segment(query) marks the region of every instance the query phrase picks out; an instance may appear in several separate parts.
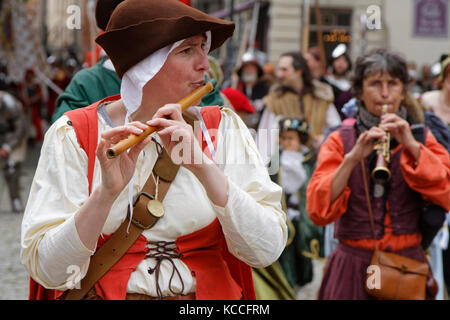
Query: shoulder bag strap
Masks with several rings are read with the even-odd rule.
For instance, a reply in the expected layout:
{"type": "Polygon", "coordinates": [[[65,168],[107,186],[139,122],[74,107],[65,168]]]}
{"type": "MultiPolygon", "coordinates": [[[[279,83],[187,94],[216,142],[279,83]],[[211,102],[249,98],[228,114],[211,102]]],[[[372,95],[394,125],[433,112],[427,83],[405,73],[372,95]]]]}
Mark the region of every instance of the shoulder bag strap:
{"type": "Polygon", "coordinates": [[[370,219],[371,227],[372,229],[375,246],[375,250],[377,251],[378,250],[378,246],[376,237],[375,232],[374,221],[370,198],[368,189],[368,185],[366,175],[366,171],[365,169],[364,158],[361,162],[362,174],[364,185],[367,203],[370,219]]]}

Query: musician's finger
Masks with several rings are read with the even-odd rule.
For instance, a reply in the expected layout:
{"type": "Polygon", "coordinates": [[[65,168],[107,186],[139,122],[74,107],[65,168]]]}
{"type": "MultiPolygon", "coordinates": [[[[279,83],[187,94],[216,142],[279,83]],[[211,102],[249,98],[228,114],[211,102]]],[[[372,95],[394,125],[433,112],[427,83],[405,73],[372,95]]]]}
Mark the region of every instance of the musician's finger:
{"type": "Polygon", "coordinates": [[[163,118],[156,118],[158,119],[153,119],[147,122],[147,124],[148,124],[156,129],[156,131],[159,131],[165,128],[172,126],[184,127],[186,124],[185,122],[181,122],[176,120],[172,120],[163,118]]]}
{"type": "Polygon", "coordinates": [[[180,104],[167,104],[157,110],[152,119],[161,118],[167,118],[172,119],[178,121],[183,121],[182,115],[181,106],[180,104]]]}
{"type": "Polygon", "coordinates": [[[382,115],[380,123],[382,125],[390,123],[397,123],[405,120],[395,114],[390,113],[388,114],[382,115]]]}
{"type": "Polygon", "coordinates": [[[134,121],[127,124],[133,126],[134,126],[140,129],[145,130],[149,127],[146,124],[139,121],[134,121]]]}
{"type": "Polygon", "coordinates": [[[386,135],[386,132],[380,128],[376,127],[372,127],[368,132],[367,130],[367,134],[369,137],[369,139],[374,138],[380,138],[386,135]]]}
{"type": "Polygon", "coordinates": [[[399,118],[397,119],[392,119],[392,120],[387,122],[382,125],[387,128],[394,127],[409,127],[409,125],[407,121],[403,119],[399,118]]]}
{"type": "Polygon", "coordinates": [[[399,139],[399,135],[406,134],[406,135],[411,134],[410,128],[408,123],[405,121],[403,122],[402,122],[387,124],[385,125],[387,129],[391,134],[393,136],[397,139],[398,137],[399,139]]]}
{"type": "Polygon", "coordinates": [[[165,137],[169,137],[171,141],[177,141],[172,139],[175,132],[179,130],[183,130],[185,129],[178,127],[180,126],[169,126],[157,132],[158,134],[161,138],[165,137]]]}
{"type": "Polygon", "coordinates": [[[174,120],[172,120],[161,118],[158,118],[154,119],[147,121],[147,124],[155,128],[156,130],[157,131],[162,129],[160,128],[163,128],[174,125],[174,120]]]}
{"type": "Polygon", "coordinates": [[[373,144],[377,142],[377,140],[381,139],[385,137],[386,137],[386,133],[382,130],[381,129],[379,130],[372,130],[365,132],[366,133],[362,136],[362,140],[366,143],[368,143],[373,144]]]}
{"type": "Polygon", "coordinates": [[[100,140],[97,146],[96,154],[100,161],[101,160],[104,158],[106,158],[105,154],[104,150],[105,151],[107,147],[106,145],[106,141],[104,139],[100,139],[100,140]]]}
{"type": "Polygon", "coordinates": [[[152,141],[151,136],[148,136],[140,142],[134,146],[128,151],[128,155],[133,162],[136,162],[138,157],[140,153],[145,147],[145,146],[152,141]]]}
{"type": "Polygon", "coordinates": [[[173,131],[177,128],[174,126],[169,126],[171,127],[167,127],[159,131],[157,131],[158,135],[161,137],[163,137],[172,133],[173,133],[173,131]]]}
{"type": "Polygon", "coordinates": [[[137,135],[141,134],[144,130],[135,126],[136,125],[128,125],[124,126],[121,126],[113,128],[102,133],[101,136],[103,139],[110,140],[115,140],[119,139],[120,140],[129,135],[129,134],[133,134],[137,135]]]}

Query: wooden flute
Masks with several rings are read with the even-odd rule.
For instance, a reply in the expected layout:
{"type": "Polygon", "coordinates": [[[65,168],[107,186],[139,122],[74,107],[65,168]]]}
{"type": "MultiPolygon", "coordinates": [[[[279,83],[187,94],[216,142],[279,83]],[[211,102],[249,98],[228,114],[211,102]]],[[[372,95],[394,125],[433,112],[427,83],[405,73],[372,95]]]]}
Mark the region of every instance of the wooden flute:
{"type": "MultiPolygon", "coordinates": [[[[131,147],[139,143],[156,130],[154,127],[149,126],[146,130],[139,135],[130,134],[128,137],[120,141],[116,144],[107,150],[106,154],[109,159],[113,158],[119,155],[123,152],[127,150],[131,147]]],[[[192,92],[177,103],[181,105],[181,111],[183,112],[187,109],[194,103],[199,100],[214,89],[212,83],[208,81],[203,85],[192,92]]]]}

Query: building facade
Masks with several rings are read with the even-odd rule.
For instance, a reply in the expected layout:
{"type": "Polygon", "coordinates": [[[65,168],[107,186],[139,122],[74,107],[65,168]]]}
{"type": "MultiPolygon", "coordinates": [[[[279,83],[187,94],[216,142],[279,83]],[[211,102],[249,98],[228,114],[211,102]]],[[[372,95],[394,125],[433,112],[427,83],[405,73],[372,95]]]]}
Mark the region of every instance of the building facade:
{"type": "MultiPolygon", "coordinates": [[[[448,0],[333,0],[269,0],[260,2],[264,11],[260,16],[259,23],[263,23],[266,27],[258,28],[259,49],[267,53],[268,61],[275,62],[281,53],[292,50],[301,50],[302,44],[302,31],[304,24],[308,23],[309,29],[309,47],[318,44],[317,36],[320,28],[326,55],[328,58],[333,50],[340,42],[348,45],[350,55],[353,60],[374,48],[381,47],[387,48],[403,53],[408,61],[414,61],[417,65],[430,64],[436,61],[443,52],[450,52],[450,5],[448,0]],[[420,23],[421,18],[428,18],[428,31],[420,33],[415,30],[420,23]],[[310,4],[309,21],[305,21],[308,17],[305,13],[305,2],[310,4]],[[320,20],[317,19],[315,7],[317,2],[320,9],[320,20]]],[[[247,5],[247,9],[234,16],[237,27],[234,41],[238,44],[245,30],[243,19],[251,20],[252,10],[252,4],[257,1],[233,0],[212,1],[208,0],[193,0],[191,5],[207,12],[212,13],[230,8],[232,1],[236,7],[247,5]]],[[[224,16],[226,20],[230,16],[224,16]]]]}
{"type": "MultiPolygon", "coordinates": [[[[301,50],[304,37],[302,31],[306,24],[309,29],[308,47],[318,44],[318,35],[321,31],[326,56],[329,57],[333,49],[340,43],[347,43],[352,60],[376,47],[386,47],[400,52],[406,55],[407,60],[416,62],[417,66],[434,63],[443,52],[450,52],[450,7],[449,0],[281,0],[191,0],[191,6],[224,19],[233,19],[236,23],[236,31],[230,43],[222,47],[220,52],[214,53],[223,62],[232,58],[237,62],[254,37],[254,47],[266,53],[268,62],[276,62],[281,53],[292,50],[301,50]],[[256,2],[259,7],[256,29],[252,28],[254,9],[256,2]],[[306,16],[305,3],[310,3],[310,13],[306,16]],[[316,2],[320,10],[319,19],[315,8],[316,2]],[[233,13],[230,9],[232,3],[235,9],[233,13]]],[[[92,50],[97,30],[92,22],[93,0],[29,0],[30,4],[36,1],[42,2],[43,20],[43,36],[47,49],[52,51],[69,49],[78,54],[80,61],[88,50],[92,50]],[[81,28],[68,29],[68,20],[74,12],[67,9],[74,5],[81,10],[81,28]]]]}

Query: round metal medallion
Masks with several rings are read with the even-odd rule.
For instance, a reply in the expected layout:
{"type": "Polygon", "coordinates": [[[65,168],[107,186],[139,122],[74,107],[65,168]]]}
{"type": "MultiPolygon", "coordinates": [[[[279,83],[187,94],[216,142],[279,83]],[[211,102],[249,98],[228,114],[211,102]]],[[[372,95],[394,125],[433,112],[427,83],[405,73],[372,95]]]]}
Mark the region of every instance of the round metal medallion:
{"type": "Polygon", "coordinates": [[[147,208],[150,213],[154,216],[158,218],[162,217],[164,214],[164,208],[161,202],[157,200],[150,200],[147,204],[147,208]]]}

